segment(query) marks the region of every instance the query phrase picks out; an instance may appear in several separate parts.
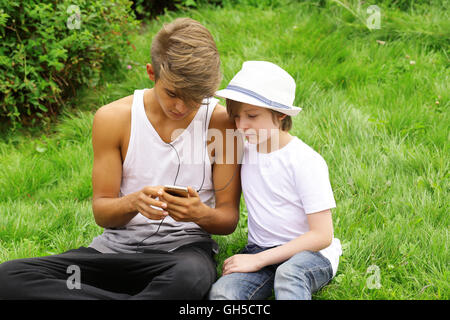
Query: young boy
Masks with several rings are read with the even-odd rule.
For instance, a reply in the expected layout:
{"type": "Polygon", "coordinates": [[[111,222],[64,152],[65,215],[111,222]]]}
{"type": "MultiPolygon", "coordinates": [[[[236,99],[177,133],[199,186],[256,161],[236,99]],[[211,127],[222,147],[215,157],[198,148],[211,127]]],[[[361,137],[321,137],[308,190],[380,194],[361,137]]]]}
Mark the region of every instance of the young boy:
{"type": "Polygon", "coordinates": [[[341,249],[340,241],[333,237],[333,227],[330,209],[336,207],[329,179],[327,165],[321,156],[298,138],[289,134],[292,123],[291,117],[297,114],[301,109],[292,105],[295,97],[295,81],[288,73],[276,65],[265,61],[247,61],[231,81],[227,88],[217,92],[216,96],[226,98],[227,112],[235,121],[237,127],[248,140],[245,144],[241,173],[242,187],[248,213],[248,243],[242,252],[225,260],[223,266],[223,275],[213,286],[209,295],[209,299],[226,299],[243,300],[264,299],[271,297],[273,287],[276,299],[311,299],[311,295],[329,282],[336,273],[341,249]]]}

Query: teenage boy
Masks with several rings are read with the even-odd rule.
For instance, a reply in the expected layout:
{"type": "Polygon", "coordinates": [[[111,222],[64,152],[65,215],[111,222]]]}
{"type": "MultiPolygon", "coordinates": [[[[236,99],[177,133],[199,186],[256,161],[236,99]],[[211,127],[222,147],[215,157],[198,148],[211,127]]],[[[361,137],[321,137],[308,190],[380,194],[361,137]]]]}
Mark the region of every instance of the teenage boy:
{"type": "Polygon", "coordinates": [[[154,38],[151,49],[152,63],[147,65],[148,77],[156,83],[152,89],[136,90],[133,95],[120,99],[102,107],[95,113],[92,136],[94,159],[92,176],[93,192],[92,207],[96,223],[105,230],[88,247],[82,247],[54,256],[13,260],[0,265],[0,298],[8,299],[203,299],[217,277],[213,256],[217,246],[209,234],[229,234],[235,230],[239,217],[240,181],[238,164],[224,161],[226,143],[207,144],[207,128],[221,132],[225,142],[227,129],[235,128],[224,107],[217,105],[217,99],[211,98],[221,82],[219,54],[212,36],[206,28],[196,21],[188,18],[180,18],[163,27],[154,38]],[[163,185],[189,186],[187,198],[170,195],[164,190],[163,185]],[[79,277],[68,278],[77,271],[79,277]],[[213,148],[217,144],[224,148],[213,148]]]}

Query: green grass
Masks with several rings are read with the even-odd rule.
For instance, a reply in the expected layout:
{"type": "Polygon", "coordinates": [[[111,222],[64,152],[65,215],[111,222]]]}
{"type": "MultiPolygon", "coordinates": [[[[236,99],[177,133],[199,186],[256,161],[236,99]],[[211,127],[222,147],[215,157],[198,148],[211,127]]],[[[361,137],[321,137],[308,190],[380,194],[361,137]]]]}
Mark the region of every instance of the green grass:
{"type": "MultiPolygon", "coordinates": [[[[292,132],[320,153],[327,161],[337,206],[333,213],[335,236],[342,240],[344,250],[337,275],[329,285],[313,296],[317,299],[449,299],[449,144],[449,10],[437,1],[431,6],[420,6],[404,11],[382,6],[381,29],[370,31],[350,12],[335,2],[321,8],[314,1],[264,9],[252,7],[203,8],[185,13],[168,13],[150,24],[130,41],[137,47],[122,61],[123,69],[106,74],[107,81],[97,88],[80,89],[74,104],[77,110],[68,110],[51,130],[39,136],[22,133],[4,133],[0,142],[0,262],[17,258],[54,254],[89,243],[102,229],[95,224],[91,208],[91,177],[92,161],[91,132],[93,112],[102,105],[151,85],[145,72],[152,37],[163,23],[183,14],[205,23],[215,37],[221,56],[224,76],[222,87],[233,77],[245,60],[268,60],[280,65],[295,77],[297,84],[296,103],[304,109],[295,119],[292,132]],[[379,267],[381,288],[371,290],[367,284],[373,274],[366,272],[371,264],[379,267]]],[[[237,231],[229,236],[214,236],[223,250],[217,257],[219,270],[224,259],[239,250],[246,242],[246,205],[241,201],[241,217],[237,231]]]]}

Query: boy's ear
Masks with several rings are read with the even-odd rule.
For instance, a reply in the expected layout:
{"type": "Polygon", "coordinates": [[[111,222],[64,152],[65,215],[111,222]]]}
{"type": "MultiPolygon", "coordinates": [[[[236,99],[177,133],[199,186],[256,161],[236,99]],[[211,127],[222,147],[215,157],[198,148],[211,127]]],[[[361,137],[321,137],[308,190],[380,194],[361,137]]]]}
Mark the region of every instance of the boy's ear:
{"type": "Polygon", "coordinates": [[[151,81],[155,81],[155,75],[153,67],[149,62],[146,66],[148,76],[151,81]]]}
{"type": "Polygon", "coordinates": [[[280,121],[284,120],[287,116],[285,113],[284,115],[280,116],[279,119],[280,121]]]}

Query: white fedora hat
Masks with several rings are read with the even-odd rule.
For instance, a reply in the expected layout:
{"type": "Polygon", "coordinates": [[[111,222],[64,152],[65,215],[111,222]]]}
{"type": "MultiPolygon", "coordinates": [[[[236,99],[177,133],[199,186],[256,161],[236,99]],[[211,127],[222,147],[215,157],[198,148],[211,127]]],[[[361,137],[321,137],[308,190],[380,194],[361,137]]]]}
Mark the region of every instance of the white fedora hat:
{"type": "Polygon", "coordinates": [[[222,98],[229,99],[274,110],[290,116],[296,116],[302,109],[292,105],[295,98],[295,90],[296,86],[295,81],[287,72],[278,66],[272,63],[264,61],[247,61],[243,63],[242,68],[233,78],[225,89],[217,91],[215,95],[222,98]]]}

